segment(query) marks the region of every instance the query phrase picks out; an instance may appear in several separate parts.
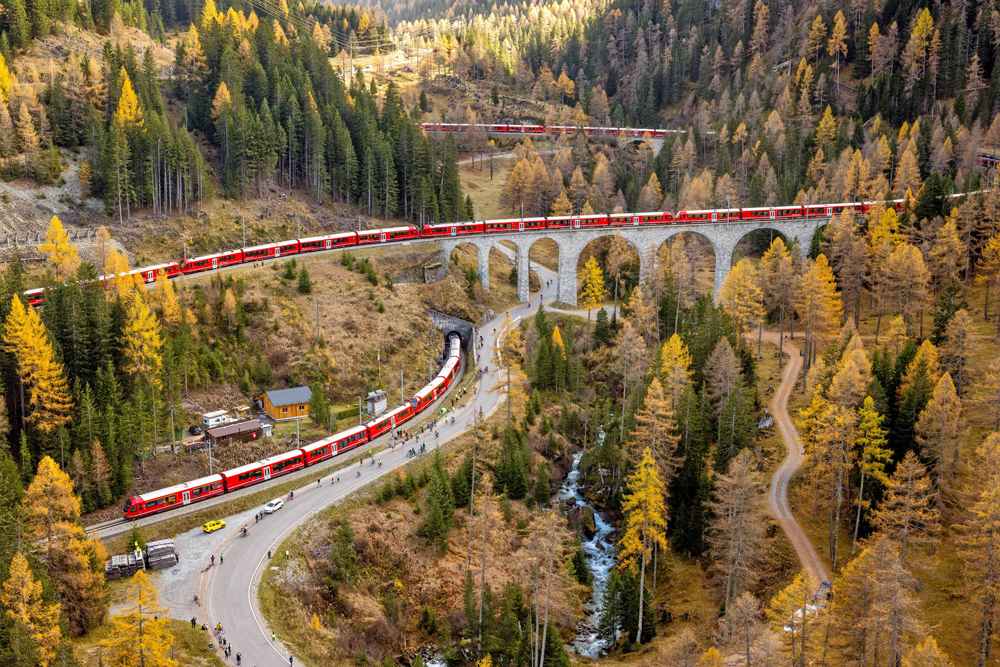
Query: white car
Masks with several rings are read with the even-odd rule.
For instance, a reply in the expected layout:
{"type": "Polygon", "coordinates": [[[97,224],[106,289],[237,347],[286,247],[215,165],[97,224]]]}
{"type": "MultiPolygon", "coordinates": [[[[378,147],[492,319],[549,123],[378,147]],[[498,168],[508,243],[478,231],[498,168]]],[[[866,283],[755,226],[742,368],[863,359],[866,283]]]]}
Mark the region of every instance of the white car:
{"type": "Polygon", "coordinates": [[[267,514],[272,514],[283,507],[283,501],[280,499],[276,499],[267,503],[264,508],[264,512],[267,514]]]}

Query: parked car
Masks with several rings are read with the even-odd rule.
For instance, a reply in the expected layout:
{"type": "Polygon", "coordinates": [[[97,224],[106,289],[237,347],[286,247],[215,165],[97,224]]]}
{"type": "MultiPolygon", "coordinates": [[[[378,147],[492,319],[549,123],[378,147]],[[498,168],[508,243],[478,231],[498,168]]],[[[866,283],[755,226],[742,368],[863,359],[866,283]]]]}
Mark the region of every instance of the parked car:
{"type": "Polygon", "coordinates": [[[206,533],[211,533],[215,531],[225,527],[226,525],[225,520],[213,520],[208,522],[203,525],[203,531],[206,533]]]}
{"type": "Polygon", "coordinates": [[[267,514],[272,514],[283,507],[283,501],[280,499],[276,499],[267,503],[264,508],[264,512],[267,514]]]}
{"type": "Polygon", "coordinates": [[[198,425],[192,425],[189,430],[192,435],[198,435],[202,433],[202,428],[198,425]]]}

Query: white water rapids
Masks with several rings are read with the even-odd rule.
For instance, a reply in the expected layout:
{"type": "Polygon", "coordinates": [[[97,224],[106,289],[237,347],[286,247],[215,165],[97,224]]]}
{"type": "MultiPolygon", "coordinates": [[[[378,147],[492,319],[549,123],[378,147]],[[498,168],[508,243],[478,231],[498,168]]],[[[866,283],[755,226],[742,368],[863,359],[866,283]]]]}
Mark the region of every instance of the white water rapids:
{"type": "MultiPolygon", "coordinates": [[[[597,627],[601,611],[602,593],[610,571],[615,564],[614,555],[614,544],[610,537],[614,530],[595,510],[594,514],[595,532],[592,538],[582,542],[587,564],[593,576],[593,598],[583,606],[587,616],[578,626],[577,635],[570,645],[580,654],[594,659],[604,647],[604,642],[597,635],[597,627]]],[[[574,507],[582,508],[589,505],[580,494],[578,486],[580,474],[579,465],[584,451],[574,454],[572,468],[555,499],[563,502],[573,497],[576,501],[574,507]]]]}

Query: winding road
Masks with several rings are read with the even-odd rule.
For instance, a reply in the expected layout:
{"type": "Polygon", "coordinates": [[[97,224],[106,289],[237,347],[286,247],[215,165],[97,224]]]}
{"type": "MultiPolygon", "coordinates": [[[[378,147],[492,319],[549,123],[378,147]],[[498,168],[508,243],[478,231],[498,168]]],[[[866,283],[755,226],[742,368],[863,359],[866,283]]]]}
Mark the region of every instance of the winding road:
{"type": "MultiPolygon", "coordinates": [[[[386,448],[372,454],[382,462],[381,468],[368,463],[342,468],[339,473],[330,474],[295,491],[295,497],[276,513],[257,523],[250,522],[248,538],[238,537],[238,530],[233,530],[214,552],[225,560],[203,571],[199,585],[210,625],[222,624],[228,644],[241,653],[242,664],[259,667],[278,667],[291,664],[292,653],[279,637],[271,641],[271,630],[259,610],[257,591],[263,573],[268,566],[269,556],[293,530],[320,510],[388,474],[408,461],[405,451],[414,445],[412,441],[405,446],[386,448]]],[[[482,363],[491,367],[491,374],[481,381],[475,395],[457,415],[455,423],[438,426],[439,438],[419,438],[417,444],[426,443],[428,451],[460,435],[470,426],[474,411],[482,410],[487,415],[502,405],[502,391],[489,389],[499,377],[490,358],[495,342],[495,331],[501,327],[502,314],[479,329],[485,343],[479,351],[484,357],[482,363]]],[[[542,290],[534,295],[532,302],[507,310],[516,326],[521,319],[532,314],[542,302],[551,302],[556,298],[557,282],[553,273],[535,264],[533,268],[542,282],[542,290]]],[[[241,517],[233,517],[232,524],[236,528],[241,517]]]]}
{"type": "MultiPolygon", "coordinates": [[[[769,509],[791,542],[814,589],[818,589],[821,583],[829,580],[826,570],[814,547],[792,514],[788,503],[788,486],[791,479],[802,463],[804,454],[802,443],[788,411],[788,401],[801,373],[803,361],[797,348],[785,339],[783,347],[790,355],[783,373],[781,382],[769,406],[787,450],[787,455],[772,477],[768,497],[769,509]]],[[[779,333],[773,332],[764,332],[763,337],[776,345],[780,343],[779,333]]]]}

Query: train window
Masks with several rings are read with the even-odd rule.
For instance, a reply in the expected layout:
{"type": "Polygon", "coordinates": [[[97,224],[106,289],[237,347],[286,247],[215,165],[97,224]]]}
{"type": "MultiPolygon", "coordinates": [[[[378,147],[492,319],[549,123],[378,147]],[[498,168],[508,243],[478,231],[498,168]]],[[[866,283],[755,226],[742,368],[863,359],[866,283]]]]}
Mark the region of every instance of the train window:
{"type": "Polygon", "coordinates": [[[259,477],[263,475],[262,471],[260,469],[256,469],[242,474],[238,476],[238,481],[242,482],[259,477]]]}

